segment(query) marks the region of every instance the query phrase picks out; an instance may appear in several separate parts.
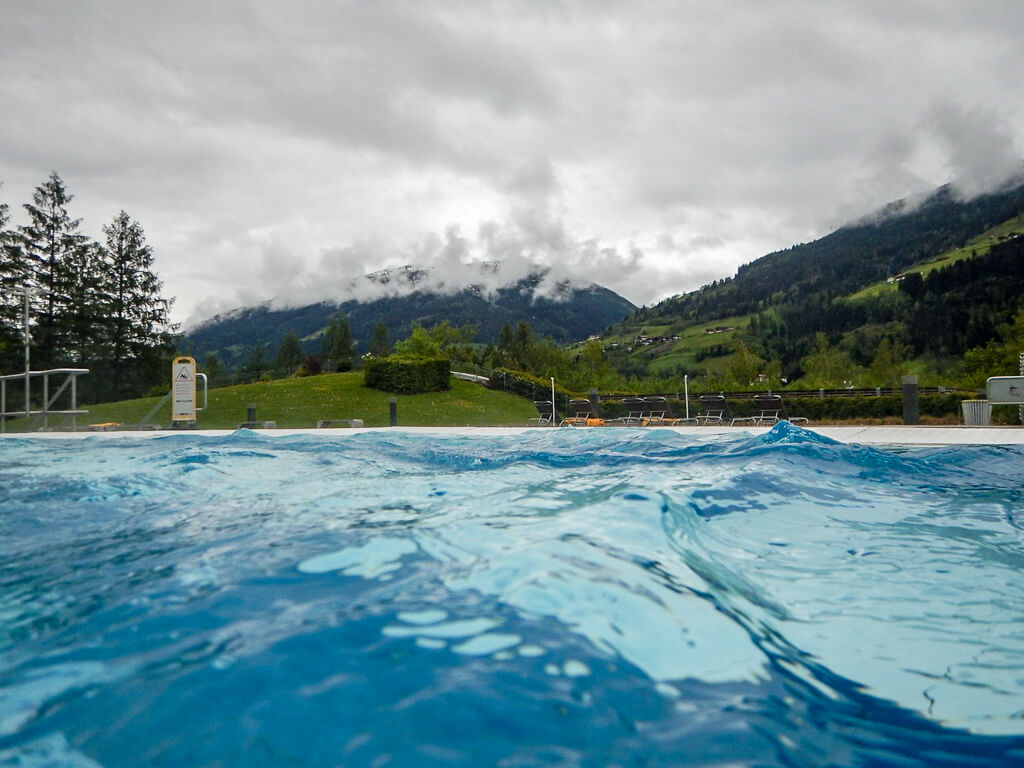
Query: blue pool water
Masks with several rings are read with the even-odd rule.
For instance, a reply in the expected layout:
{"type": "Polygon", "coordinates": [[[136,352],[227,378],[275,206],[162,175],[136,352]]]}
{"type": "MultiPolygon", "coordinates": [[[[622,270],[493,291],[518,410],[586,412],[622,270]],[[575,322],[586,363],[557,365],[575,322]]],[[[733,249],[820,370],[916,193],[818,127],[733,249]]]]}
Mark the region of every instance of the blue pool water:
{"type": "Polygon", "coordinates": [[[538,430],[506,436],[446,436],[379,431],[344,436],[178,435],[146,439],[0,440],[0,766],[900,766],[1024,766],[1024,449],[992,447],[881,450],[842,445],[783,423],[762,438],[743,433],[695,438],[663,430],[538,430]]]}

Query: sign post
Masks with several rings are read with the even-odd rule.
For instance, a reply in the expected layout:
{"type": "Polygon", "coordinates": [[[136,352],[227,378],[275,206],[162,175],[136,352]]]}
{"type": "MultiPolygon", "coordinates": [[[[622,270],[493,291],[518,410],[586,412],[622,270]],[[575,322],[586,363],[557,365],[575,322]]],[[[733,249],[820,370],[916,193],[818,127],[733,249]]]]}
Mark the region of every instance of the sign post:
{"type": "Polygon", "coordinates": [[[172,363],[172,371],[171,394],[172,407],[171,424],[172,428],[183,426],[194,426],[196,422],[196,381],[197,377],[195,360],[190,357],[182,356],[174,359],[172,363]]]}
{"type": "Polygon", "coordinates": [[[1024,376],[1002,376],[988,378],[986,385],[986,397],[993,404],[1004,404],[1017,405],[1024,404],[1024,376]]]}

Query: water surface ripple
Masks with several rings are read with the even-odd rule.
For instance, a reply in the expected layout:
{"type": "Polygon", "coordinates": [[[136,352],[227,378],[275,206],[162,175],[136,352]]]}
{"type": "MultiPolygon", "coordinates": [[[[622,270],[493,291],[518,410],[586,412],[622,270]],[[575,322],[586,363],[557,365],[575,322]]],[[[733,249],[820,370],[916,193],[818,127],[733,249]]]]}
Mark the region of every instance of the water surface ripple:
{"type": "Polygon", "coordinates": [[[667,430],[538,430],[507,436],[409,434],[384,430],[351,435],[274,437],[243,431],[221,437],[0,441],[0,768],[7,766],[570,766],[1024,766],[1024,450],[1018,448],[874,449],[840,444],[783,423],[766,435],[682,436],[667,430]]]}

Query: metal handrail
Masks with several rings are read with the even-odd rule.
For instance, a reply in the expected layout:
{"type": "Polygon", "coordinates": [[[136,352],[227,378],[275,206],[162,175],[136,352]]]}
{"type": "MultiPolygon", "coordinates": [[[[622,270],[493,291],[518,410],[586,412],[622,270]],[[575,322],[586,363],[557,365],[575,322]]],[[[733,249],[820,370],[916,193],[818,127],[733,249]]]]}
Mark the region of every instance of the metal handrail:
{"type": "Polygon", "coordinates": [[[8,416],[24,416],[27,420],[36,414],[43,417],[44,425],[48,425],[48,416],[53,415],[72,415],[72,431],[77,429],[77,415],[87,415],[89,411],[77,408],[77,376],[90,373],[90,369],[76,368],[58,368],[41,371],[30,371],[14,374],[0,375],[0,433],[6,433],[6,421],[8,416]],[[25,408],[8,411],[7,406],[7,381],[23,381],[25,385],[25,408]],[[43,379],[43,392],[42,409],[34,410],[30,406],[31,394],[31,379],[40,377],[43,379]],[[49,390],[49,376],[63,374],[68,377],[51,397],[49,390]],[[53,405],[57,400],[70,386],[70,409],[52,409],[53,405]]]}
{"type": "MultiPolygon", "coordinates": [[[[150,410],[136,426],[136,430],[141,430],[169,399],[173,393],[172,389],[150,410]]],[[[205,411],[208,407],[208,378],[206,374],[198,371],[195,376],[202,379],[203,385],[203,407],[195,409],[198,412],[205,411]]]]}

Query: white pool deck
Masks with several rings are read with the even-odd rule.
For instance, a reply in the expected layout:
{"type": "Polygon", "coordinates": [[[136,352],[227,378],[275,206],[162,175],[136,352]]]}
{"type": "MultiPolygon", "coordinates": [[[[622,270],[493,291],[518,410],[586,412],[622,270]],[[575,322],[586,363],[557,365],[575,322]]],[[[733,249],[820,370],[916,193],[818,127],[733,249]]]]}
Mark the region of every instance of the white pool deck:
{"type": "MultiPolygon", "coordinates": [[[[940,446],[955,445],[1024,445],[1024,426],[978,427],[954,426],[812,426],[811,431],[843,443],[863,445],[940,446]]],[[[314,435],[340,437],[369,432],[391,432],[445,436],[494,436],[544,432],[563,433],[584,430],[648,432],[658,430],[699,437],[746,434],[758,435],[766,433],[770,427],[711,427],[547,427],[398,427],[315,429],[259,429],[256,433],[266,436],[314,435]]],[[[171,435],[220,436],[231,434],[233,430],[166,430],[93,432],[86,428],[75,432],[6,433],[0,438],[61,439],[86,439],[160,438],[171,435]]]]}

